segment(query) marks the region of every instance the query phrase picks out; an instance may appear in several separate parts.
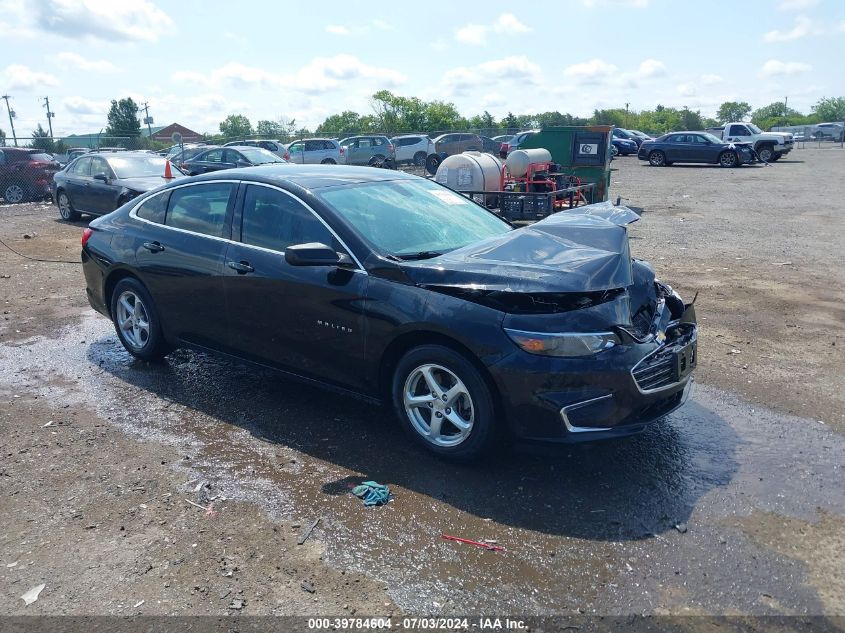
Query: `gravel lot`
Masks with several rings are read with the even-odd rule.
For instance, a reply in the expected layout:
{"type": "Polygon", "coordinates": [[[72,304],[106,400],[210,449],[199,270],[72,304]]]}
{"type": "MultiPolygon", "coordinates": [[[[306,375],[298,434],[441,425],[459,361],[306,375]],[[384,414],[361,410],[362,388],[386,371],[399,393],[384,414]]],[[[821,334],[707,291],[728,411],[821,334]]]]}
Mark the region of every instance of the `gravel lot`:
{"type": "MultiPolygon", "coordinates": [[[[631,232],[633,254],[652,262],[661,277],[689,298],[698,291],[697,311],[702,323],[697,393],[686,407],[640,436],[619,442],[509,454],[497,462],[469,467],[441,464],[410,447],[385,410],[287,382],[278,376],[181,350],[159,366],[133,361],[119,346],[109,323],[88,308],[79,265],[28,261],[0,247],[0,500],[0,614],[387,614],[413,613],[845,615],[845,487],[843,481],[845,414],[845,236],[845,151],[804,149],[769,167],[650,167],[632,157],[615,160],[611,192],[644,213],[631,232]],[[365,510],[347,488],[363,477],[389,483],[396,499],[382,509],[365,510]],[[441,532],[497,541],[508,551],[495,554],[440,540],[441,532]],[[38,601],[26,607],[20,595],[44,582],[38,601]],[[318,516],[321,521],[303,546],[296,541],[318,516]]],[[[82,223],[64,224],[50,204],[0,205],[0,238],[32,257],[77,261],[82,223]]]]}

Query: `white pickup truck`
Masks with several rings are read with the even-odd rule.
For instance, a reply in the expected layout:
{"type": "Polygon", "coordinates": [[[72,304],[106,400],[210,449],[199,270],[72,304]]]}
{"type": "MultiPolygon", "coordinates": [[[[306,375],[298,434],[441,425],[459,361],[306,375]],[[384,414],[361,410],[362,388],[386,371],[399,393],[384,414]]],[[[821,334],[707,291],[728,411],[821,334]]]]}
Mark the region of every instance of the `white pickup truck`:
{"type": "Polygon", "coordinates": [[[793,149],[794,142],[792,133],[764,132],[758,127],[752,123],[738,122],[732,122],[716,128],[708,128],[707,131],[727,142],[751,143],[761,161],[772,162],[776,161],[793,149]]]}

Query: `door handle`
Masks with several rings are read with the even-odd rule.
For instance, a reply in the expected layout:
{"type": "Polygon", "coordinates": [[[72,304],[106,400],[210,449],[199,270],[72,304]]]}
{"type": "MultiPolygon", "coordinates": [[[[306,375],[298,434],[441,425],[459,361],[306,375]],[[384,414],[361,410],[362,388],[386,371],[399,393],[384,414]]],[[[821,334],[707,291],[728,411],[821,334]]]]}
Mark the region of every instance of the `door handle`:
{"type": "Polygon", "coordinates": [[[235,270],[240,274],[244,274],[254,272],[254,267],[247,262],[243,261],[239,262],[234,261],[230,261],[226,263],[229,267],[235,270]]]}
{"type": "Polygon", "coordinates": [[[144,242],[143,247],[153,253],[164,251],[165,247],[155,240],[154,242],[144,242]]]}

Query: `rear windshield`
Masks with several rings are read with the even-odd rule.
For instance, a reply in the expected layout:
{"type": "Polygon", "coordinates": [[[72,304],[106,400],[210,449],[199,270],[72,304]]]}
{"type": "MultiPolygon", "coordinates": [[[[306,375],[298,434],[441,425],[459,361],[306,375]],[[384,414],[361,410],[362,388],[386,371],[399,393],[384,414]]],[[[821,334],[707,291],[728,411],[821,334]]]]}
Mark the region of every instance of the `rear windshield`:
{"type": "MultiPolygon", "coordinates": [[[[165,165],[169,162],[166,158],[151,154],[142,156],[114,156],[108,157],[107,161],[115,173],[118,178],[128,178],[158,176],[163,176],[165,172],[165,165]]],[[[175,169],[171,164],[171,170],[175,169]]]]}
{"type": "Polygon", "coordinates": [[[43,153],[29,153],[29,159],[34,161],[47,162],[51,162],[54,160],[49,154],[43,153]]]}
{"type": "Polygon", "coordinates": [[[242,148],[238,150],[248,160],[254,165],[270,163],[285,163],[286,161],[271,152],[262,148],[242,148]]]}

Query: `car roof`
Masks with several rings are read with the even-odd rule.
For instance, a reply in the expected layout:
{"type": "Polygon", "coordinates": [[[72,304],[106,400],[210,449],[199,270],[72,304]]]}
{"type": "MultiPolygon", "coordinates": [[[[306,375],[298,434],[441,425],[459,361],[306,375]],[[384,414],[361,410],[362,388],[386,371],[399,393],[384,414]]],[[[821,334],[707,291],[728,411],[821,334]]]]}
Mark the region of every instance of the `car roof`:
{"type": "Polygon", "coordinates": [[[221,179],[226,180],[236,179],[283,186],[289,183],[308,190],[344,185],[401,180],[414,180],[420,177],[395,170],[356,166],[330,165],[308,165],[285,163],[224,170],[194,177],[194,181],[215,180],[221,179]]]}
{"type": "Polygon", "coordinates": [[[146,151],[124,151],[118,152],[106,150],[107,151],[102,151],[94,150],[94,151],[86,153],[86,156],[101,156],[105,158],[115,157],[124,158],[128,156],[145,156],[143,157],[156,156],[146,151]]]}

